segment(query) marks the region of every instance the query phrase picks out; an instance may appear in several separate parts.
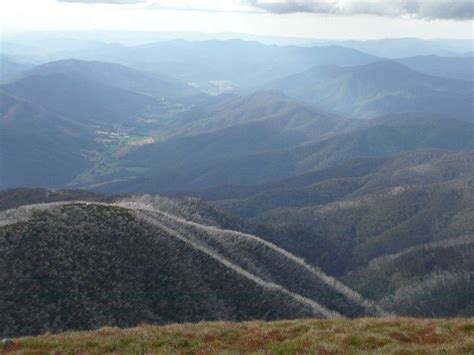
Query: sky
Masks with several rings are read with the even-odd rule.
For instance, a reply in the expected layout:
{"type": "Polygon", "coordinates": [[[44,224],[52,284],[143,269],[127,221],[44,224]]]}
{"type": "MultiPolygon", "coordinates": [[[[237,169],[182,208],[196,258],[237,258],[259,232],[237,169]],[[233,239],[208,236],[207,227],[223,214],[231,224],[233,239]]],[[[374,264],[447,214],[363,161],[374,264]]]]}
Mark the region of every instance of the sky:
{"type": "Polygon", "coordinates": [[[404,37],[435,38],[472,38],[474,29],[474,0],[271,0],[79,0],[0,0],[0,21],[2,33],[59,30],[125,30],[216,33],[227,32],[292,37],[330,39],[362,39],[404,37]]]}

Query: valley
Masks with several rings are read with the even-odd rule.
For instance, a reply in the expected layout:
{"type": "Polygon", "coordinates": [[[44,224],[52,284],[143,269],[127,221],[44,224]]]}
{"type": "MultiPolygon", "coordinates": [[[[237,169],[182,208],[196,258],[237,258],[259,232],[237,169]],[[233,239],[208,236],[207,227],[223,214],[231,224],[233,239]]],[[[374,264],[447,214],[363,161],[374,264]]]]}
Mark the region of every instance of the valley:
{"type": "Polygon", "coordinates": [[[292,22],[292,30],[327,26],[321,17],[332,17],[337,21],[363,18],[382,34],[385,30],[375,18],[393,27],[399,21],[418,25],[405,27],[421,38],[394,38],[396,30],[386,38],[358,38],[359,25],[353,39],[268,36],[254,34],[94,30],[8,32],[0,43],[0,353],[26,354],[67,353],[170,353],[471,354],[474,350],[474,63],[472,39],[431,39],[413,29],[422,23],[431,28],[442,21],[461,27],[473,19],[467,3],[456,20],[448,20],[459,4],[416,0],[413,6],[392,4],[387,14],[386,3],[263,1],[239,1],[216,8],[160,5],[157,1],[51,1],[51,11],[76,7],[78,18],[100,24],[101,17],[81,16],[89,11],[111,11],[103,25],[121,18],[124,23],[142,15],[143,25],[166,26],[167,22],[186,13],[191,27],[194,17],[201,17],[200,26],[227,25],[226,17],[248,16],[256,28],[273,19],[271,30],[292,22]],[[167,14],[158,21],[153,16],[167,14]]]}

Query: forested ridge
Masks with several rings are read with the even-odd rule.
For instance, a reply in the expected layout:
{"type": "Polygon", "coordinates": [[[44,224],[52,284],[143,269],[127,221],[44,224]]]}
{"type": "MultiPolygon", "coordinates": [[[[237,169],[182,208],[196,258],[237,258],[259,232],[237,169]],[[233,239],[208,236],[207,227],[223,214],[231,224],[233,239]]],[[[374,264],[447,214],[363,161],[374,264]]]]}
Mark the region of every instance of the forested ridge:
{"type": "MultiPolygon", "coordinates": [[[[76,329],[91,329],[108,324],[131,326],[143,323],[163,323],[208,320],[239,320],[374,315],[383,314],[383,310],[334,279],[285,251],[254,236],[215,227],[216,219],[203,208],[202,217],[194,201],[146,198],[116,198],[115,203],[68,201],[28,205],[0,212],[0,241],[3,254],[0,274],[3,286],[0,296],[3,317],[2,334],[6,336],[76,329]],[[205,225],[181,219],[191,213],[205,225]],[[182,210],[178,217],[164,211],[182,210]],[[158,208],[162,204],[164,212],[158,208]]],[[[24,191],[19,194],[25,199],[24,191]]]]}

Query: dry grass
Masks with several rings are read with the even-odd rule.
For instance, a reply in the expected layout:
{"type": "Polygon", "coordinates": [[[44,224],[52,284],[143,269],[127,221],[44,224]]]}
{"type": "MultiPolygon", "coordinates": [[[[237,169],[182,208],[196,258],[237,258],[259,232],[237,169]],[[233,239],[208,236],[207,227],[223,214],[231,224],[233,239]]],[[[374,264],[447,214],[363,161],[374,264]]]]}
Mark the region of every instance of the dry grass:
{"type": "Polygon", "coordinates": [[[355,320],[340,319],[324,320],[298,320],[292,321],[231,323],[227,322],[207,322],[196,324],[179,324],[164,326],[143,326],[127,329],[108,327],[86,332],[72,332],[15,339],[5,345],[1,353],[24,354],[43,354],[47,353],[62,354],[108,354],[203,353],[281,353],[352,354],[378,353],[383,354],[474,354],[474,319],[421,319],[399,318],[363,318],[355,320]]]}

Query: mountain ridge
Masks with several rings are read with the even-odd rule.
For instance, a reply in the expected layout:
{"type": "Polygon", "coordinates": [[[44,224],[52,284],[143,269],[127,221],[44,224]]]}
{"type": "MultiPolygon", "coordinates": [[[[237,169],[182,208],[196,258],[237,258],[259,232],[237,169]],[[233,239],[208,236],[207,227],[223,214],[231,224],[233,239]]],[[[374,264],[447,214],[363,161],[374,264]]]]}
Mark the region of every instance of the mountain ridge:
{"type": "Polygon", "coordinates": [[[320,106],[326,109],[361,118],[371,118],[383,115],[408,112],[431,113],[451,115],[456,112],[455,118],[472,122],[473,107],[471,98],[474,88],[472,82],[436,77],[417,72],[395,61],[385,60],[354,67],[317,66],[301,73],[297,74],[268,83],[265,87],[282,90],[286,94],[316,106],[320,106]]]}
{"type": "MultiPolygon", "coordinates": [[[[207,261],[200,266],[212,265],[223,274],[210,273],[205,276],[212,286],[202,303],[195,303],[193,312],[184,304],[177,317],[162,311],[159,301],[154,308],[136,305],[132,315],[126,319],[119,315],[113,304],[103,304],[117,317],[116,324],[125,325],[152,319],[159,322],[179,321],[205,316],[201,319],[250,319],[254,318],[273,319],[301,316],[333,317],[338,315],[383,314],[382,310],[332,278],[312,268],[299,259],[267,242],[253,236],[187,221],[165,213],[132,197],[106,203],[91,201],[61,201],[44,204],[28,205],[0,212],[0,243],[7,249],[6,260],[18,254],[22,244],[18,244],[20,238],[25,243],[38,243],[36,256],[26,264],[33,266],[48,254],[42,243],[56,235],[57,250],[70,243],[74,254],[69,255],[79,263],[84,249],[91,243],[110,243],[108,250],[99,247],[90,257],[90,262],[99,263],[102,257],[108,259],[122,248],[121,243],[131,243],[133,238],[141,254],[145,252],[146,245],[155,251],[154,243],[161,243],[163,248],[158,255],[168,259],[167,241],[184,246],[183,251],[207,261]],[[221,300],[215,305],[216,309],[212,311],[206,300],[213,295],[219,297],[221,290],[240,287],[225,303],[242,302],[236,295],[251,287],[251,294],[262,292],[260,298],[250,298],[262,307],[261,312],[245,313],[250,306],[244,307],[242,303],[236,311],[223,305],[221,300]],[[134,225],[141,225],[137,232],[143,235],[144,241],[128,235],[134,225]],[[228,280],[221,284],[223,275],[241,279],[235,286],[230,286],[228,280]],[[87,236],[82,233],[90,229],[102,231],[103,236],[87,236]],[[40,233],[38,224],[41,219],[48,227],[40,233]],[[282,306],[281,310],[268,308],[272,303],[276,307],[275,301],[282,306]],[[75,242],[68,235],[77,236],[80,240],[75,242]],[[27,236],[37,234],[36,241],[27,236]],[[142,234],[148,229],[152,234],[142,234]],[[116,239],[111,232],[120,237],[116,239]],[[208,313],[202,313],[206,308],[208,313]]],[[[55,315],[55,308],[63,306],[52,299],[44,298],[47,292],[64,292],[66,287],[75,287],[77,275],[70,280],[61,278],[71,272],[67,263],[68,251],[65,259],[59,253],[50,261],[53,265],[61,263],[65,269],[58,274],[48,276],[49,284],[58,284],[56,291],[47,288],[37,295],[36,301],[26,307],[32,310],[42,302],[49,304],[46,309],[39,312],[38,316],[44,323],[40,326],[35,320],[29,321],[21,313],[21,304],[23,297],[35,297],[28,291],[22,290],[22,283],[18,283],[18,277],[0,273],[0,277],[9,287],[0,292],[3,305],[11,305],[1,311],[8,317],[2,331],[3,335],[37,333],[39,328],[55,330],[70,329],[71,320],[63,317],[53,323],[46,321],[55,315]]],[[[187,269],[187,262],[176,260],[152,278],[167,276],[176,279],[174,267],[187,269]]],[[[83,316],[73,328],[89,329],[92,324],[105,324],[92,314],[89,322],[83,316]]],[[[179,298],[200,291],[202,286],[197,284],[190,289],[177,287],[172,293],[179,298]]],[[[141,260],[144,256],[128,256],[137,273],[143,266],[141,260]]],[[[21,260],[17,260],[14,275],[26,272],[21,260]]],[[[79,303],[75,308],[83,309],[84,314],[90,314],[88,303],[79,303]]],[[[103,286],[90,284],[84,285],[87,289],[99,286],[98,293],[104,287],[113,287],[108,281],[103,286]]],[[[128,302],[125,294],[115,293],[116,302],[128,302]]],[[[121,276],[122,283],[131,282],[127,273],[121,276]]],[[[158,269],[163,267],[159,258],[152,262],[158,269]]],[[[142,289],[140,278],[135,281],[137,291],[142,289]]],[[[39,274],[33,273],[31,281],[35,285],[39,274]]],[[[97,273],[100,269],[89,269],[86,274],[97,273]]],[[[106,267],[120,267],[115,261],[106,267]]],[[[194,283],[199,283],[204,274],[200,274],[194,283]]],[[[74,293],[86,292],[78,288],[74,293]]],[[[105,317],[109,322],[114,318],[105,317]]],[[[46,266],[38,267],[38,272],[46,266]]],[[[66,305],[70,297],[65,297],[66,305]]],[[[94,302],[102,303],[100,298],[94,302]]],[[[85,293],[81,297],[90,297],[85,293]]]]}

